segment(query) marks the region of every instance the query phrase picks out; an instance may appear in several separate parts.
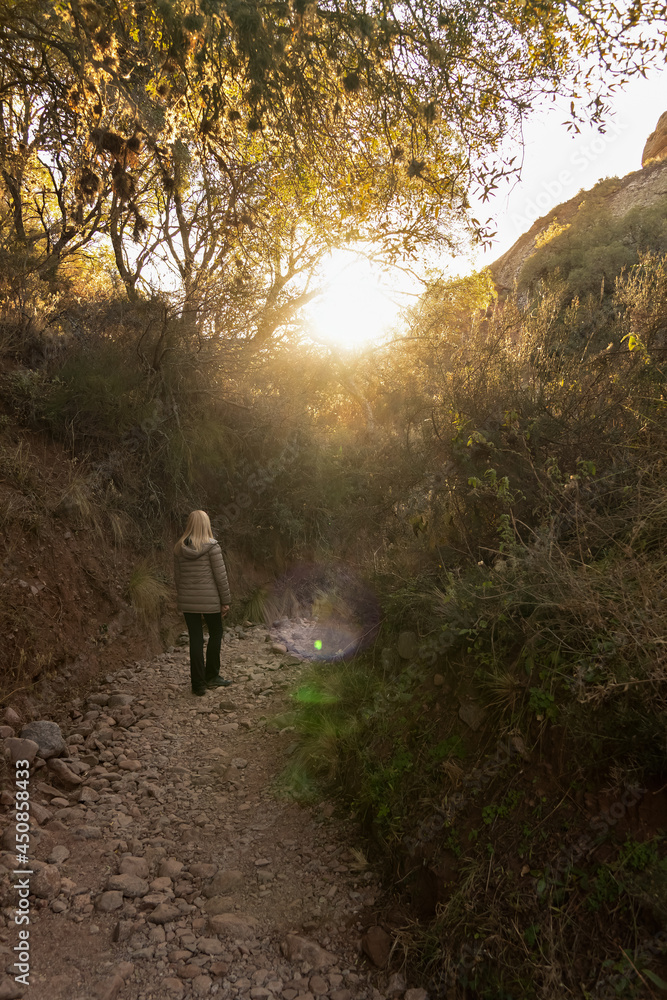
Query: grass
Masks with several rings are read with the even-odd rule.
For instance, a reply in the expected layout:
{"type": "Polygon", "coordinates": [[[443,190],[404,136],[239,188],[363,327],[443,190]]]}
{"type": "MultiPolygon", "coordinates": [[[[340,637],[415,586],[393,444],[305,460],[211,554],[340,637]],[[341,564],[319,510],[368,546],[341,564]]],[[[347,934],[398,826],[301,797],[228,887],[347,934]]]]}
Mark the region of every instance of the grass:
{"type": "Polygon", "coordinates": [[[158,621],[163,602],[169,597],[170,590],[165,582],[160,570],[148,560],[142,560],[135,568],[130,577],[127,588],[128,596],[135,611],[140,620],[146,624],[158,621]]]}

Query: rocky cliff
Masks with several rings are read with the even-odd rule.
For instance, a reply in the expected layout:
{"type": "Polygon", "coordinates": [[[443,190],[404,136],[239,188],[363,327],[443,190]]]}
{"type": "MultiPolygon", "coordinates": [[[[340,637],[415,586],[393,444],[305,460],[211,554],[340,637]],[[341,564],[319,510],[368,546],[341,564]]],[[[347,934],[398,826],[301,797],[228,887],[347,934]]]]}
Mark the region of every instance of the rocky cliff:
{"type": "Polygon", "coordinates": [[[642,158],[643,168],[620,178],[607,178],[588,190],[582,190],[569,200],[557,206],[533,224],[506,253],[489,266],[501,297],[511,290],[520,280],[521,273],[528,260],[554,236],[577,224],[593,201],[611,220],[620,219],[633,209],[662,204],[667,197],[667,112],[661,116],[656,128],[645,145],[642,158]]]}

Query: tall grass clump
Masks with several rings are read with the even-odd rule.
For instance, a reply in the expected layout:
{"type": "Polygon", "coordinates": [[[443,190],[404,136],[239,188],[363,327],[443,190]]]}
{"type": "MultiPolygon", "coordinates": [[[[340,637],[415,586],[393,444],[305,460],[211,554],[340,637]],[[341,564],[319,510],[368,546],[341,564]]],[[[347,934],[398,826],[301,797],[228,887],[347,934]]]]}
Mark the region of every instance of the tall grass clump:
{"type": "Polygon", "coordinates": [[[132,605],[140,621],[145,624],[157,622],[164,601],[169,597],[170,591],[161,572],[154,564],[147,560],[142,560],[134,569],[128,582],[127,592],[132,605]]]}

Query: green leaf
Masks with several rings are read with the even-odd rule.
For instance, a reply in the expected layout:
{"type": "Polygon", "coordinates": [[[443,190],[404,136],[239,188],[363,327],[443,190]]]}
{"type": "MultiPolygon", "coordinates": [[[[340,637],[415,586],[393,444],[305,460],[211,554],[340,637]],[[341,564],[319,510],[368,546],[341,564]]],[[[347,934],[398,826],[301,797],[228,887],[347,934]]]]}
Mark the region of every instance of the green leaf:
{"type": "Polygon", "coordinates": [[[667,991],[667,983],[655,973],[647,969],[643,969],[642,974],[646,977],[652,982],[659,988],[663,990],[667,991]]]}

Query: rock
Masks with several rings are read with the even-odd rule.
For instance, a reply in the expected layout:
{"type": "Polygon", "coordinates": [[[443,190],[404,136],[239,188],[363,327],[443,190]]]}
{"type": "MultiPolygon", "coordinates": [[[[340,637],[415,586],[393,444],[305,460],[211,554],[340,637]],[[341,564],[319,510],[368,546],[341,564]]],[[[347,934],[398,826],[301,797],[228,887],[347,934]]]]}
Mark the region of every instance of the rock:
{"type": "Polygon", "coordinates": [[[270,649],[271,652],[278,655],[287,653],[287,646],[281,643],[276,642],[271,644],[270,649]]]}
{"type": "Polygon", "coordinates": [[[78,801],[82,803],[93,803],[98,801],[100,797],[99,793],[91,787],[83,786],[77,796],[78,801]]]}
{"type": "Polygon", "coordinates": [[[168,977],[163,979],[160,984],[163,991],[171,997],[182,998],[185,992],[185,988],[181,980],[174,977],[168,977]]]}
{"type": "Polygon", "coordinates": [[[406,991],[404,995],[404,1000],[428,1000],[428,995],[425,989],[421,988],[411,988],[406,991]]]}
{"type": "Polygon", "coordinates": [[[459,713],[459,718],[467,724],[473,731],[477,731],[481,725],[485,717],[485,711],[480,705],[473,701],[463,701],[460,706],[459,713]]]}
{"type": "Polygon", "coordinates": [[[127,980],[133,973],[135,969],[134,963],[125,961],[118,964],[116,972],[123,980],[127,980]]]}
{"type": "Polygon", "coordinates": [[[122,907],[123,903],[123,893],[118,890],[109,890],[102,893],[97,899],[95,903],[96,908],[102,912],[112,912],[122,907]]]}
{"type": "Polygon", "coordinates": [[[47,766],[52,773],[62,784],[73,787],[80,785],[82,783],[81,778],[70,769],[64,761],[54,757],[47,760],[47,766]]]}
{"type": "Polygon", "coordinates": [[[24,996],[25,992],[24,988],[8,977],[3,977],[0,980],[0,1000],[19,1000],[24,996]]]}
{"type": "Polygon", "coordinates": [[[4,740],[15,736],[15,730],[10,726],[0,725],[0,739],[4,740]]]}
{"type": "Polygon", "coordinates": [[[397,996],[405,991],[406,987],[406,982],[404,978],[400,973],[396,972],[391,975],[384,992],[390,997],[397,996]]]}
{"type": "Polygon", "coordinates": [[[239,727],[239,723],[234,722],[222,724],[219,728],[220,733],[227,735],[236,732],[239,727]]]}
{"type": "Polygon", "coordinates": [[[97,986],[95,993],[95,997],[99,1000],[116,1000],[120,993],[124,985],[124,980],[120,975],[116,974],[110,979],[108,979],[97,986]]]}
{"type": "Polygon", "coordinates": [[[445,680],[444,676],[440,674],[435,674],[433,677],[433,682],[434,686],[439,687],[443,685],[445,680]]]}
{"type": "Polygon", "coordinates": [[[21,717],[13,708],[9,707],[4,711],[4,719],[7,725],[12,727],[15,731],[21,726],[21,717]]]}
{"type": "Polygon", "coordinates": [[[217,869],[216,865],[209,863],[195,863],[190,866],[189,871],[194,877],[203,878],[212,878],[216,875],[217,869]]]}
{"type": "Polygon", "coordinates": [[[180,874],[184,866],[182,862],[171,856],[169,859],[165,859],[160,863],[158,873],[160,877],[168,877],[173,879],[180,874]]]}
{"type": "Polygon", "coordinates": [[[149,876],[149,866],[147,860],[142,857],[131,856],[122,858],[119,867],[119,874],[136,876],[141,879],[147,879],[149,876]]]}
{"type": "Polygon", "coordinates": [[[24,726],[20,733],[21,738],[34,740],[39,746],[39,756],[45,759],[67,755],[68,751],[59,726],[54,722],[46,720],[39,720],[24,726]]]}
{"type": "Polygon", "coordinates": [[[223,950],[223,946],[217,938],[210,938],[202,937],[197,940],[197,948],[200,953],[216,956],[221,954],[223,950]]]}
{"type": "Polygon", "coordinates": [[[30,807],[30,811],[32,816],[38,824],[42,825],[50,820],[53,816],[51,810],[37,802],[31,800],[30,807]]]}
{"type": "Polygon", "coordinates": [[[57,867],[55,865],[45,864],[30,878],[30,889],[33,894],[39,898],[48,899],[53,899],[60,893],[61,885],[61,877],[57,867]]]}
{"type": "Polygon", "coordinates": [[[135,875],[129,874],[119,874],[109,877],[107,885],[108,890],[118,890],[125,896],[132,898],[138,898],[147,894],[149,889],[148,883],[143,879],[135,875]]]}
{"type": "Polygon", "coordinates": [[[106,703],[108,708],[113,708],[129,706],[134,702],[134,696],[126,693],[117,693],[111,695],[106,703]]]}
{"type": "Polygon", "coordinates": [[[391,938],[384,929],[377,925],[370,928],[362,937],[361,943],[363,950],[373,964],[379,968],[385,968],[387,964],[391,948],[391,938]]]}
{"type": "Polygon", "coordinates": [[[351,1000],[351,993],[349,989],[342,988],[331,991],[329,995],[331,1000],[351,1000]]]}
{"type": "Polygon", "coordinates": [[[33,762],[39,750],[38,744],[34,740],[11,737],[5,740],[5,748],[6,754],[14,765],[19,760],[27,760],[29,764],[33,762]]]}
{"type": "Polygon", "coordinates": [[[47,860],[51,864],[57,865],[62,863],[70,857],[70,851],[65,845],[56,845],[51,852],[47,860]]]}
{"type": "Polygon", "coordinates": [[[213,981],[208,975],[198,975],[192,982],[193,992],[199,996],[205,996],[209,994],[213,981]]]}
{"type": "Polygon", "coordinates": [[[324,978],[318,975],[314,976],[310,977],[308,984],[311,992],[315,996],[320,996],[329,992],[329,985],[324,978]]]}
{"type": "Polygon", "coordinates": [[[230,896],[217,895],[208,899],[204,907],[204,911],[210,916],[214,916],[223,913],[227,913],[232,911],[234,906],[234,898],[230,896]]]}
{"type": "Polygon", "coordinates": [[[644,147],[641,163],[643,168],[651,162],[663,160],[667,158],[667,111],[660,116],[656,128],[649,136],[644,147]]]}
{"type": "Polygon", "coordinates": [[[412,659],[417,655],[418,647],[418,642],[416,633],[409,631],[404,631],[399,634],[397,646],[398,655],[403,659],[407,660],[412,659]]]}
{"type": "Polygon", "coordinates": [[[290,961],[301,961],[308,964],[310,969],[318,969],[336,964],[336,957],[314,942],[295,934],[288,934],[281,944],[282,954],[290,961]]]}
{"type": "Polygon", "coordinates": [[[210,898],[217,896],[223,895],[240,887],[243,882],[243,873],[239,870],[232,869],[219,871],[208,885],[203,890],[203,894],[210,898]]]}
{"type": "Polygon", "coordinates": [[[180,919],[181,913],[180,909],[171,903],[162,902],[156,906],[154,910],[148,914],[147,919],[149,922],[161,925],[180,919]]]}
{"type": "Polygon", "coordinates": [[[244,939],[254,937],[257,925],[257,919],[249,915],[233,913],[223,913],[209,917],[208,926],[212,933],[222,937],[229,937],[235,939],[244,939]]]}

